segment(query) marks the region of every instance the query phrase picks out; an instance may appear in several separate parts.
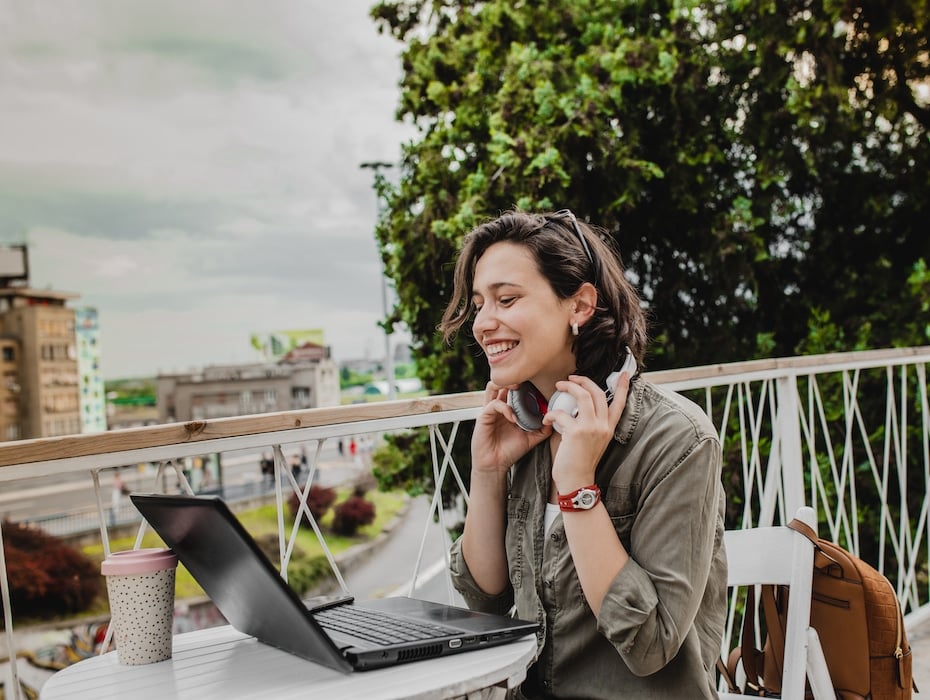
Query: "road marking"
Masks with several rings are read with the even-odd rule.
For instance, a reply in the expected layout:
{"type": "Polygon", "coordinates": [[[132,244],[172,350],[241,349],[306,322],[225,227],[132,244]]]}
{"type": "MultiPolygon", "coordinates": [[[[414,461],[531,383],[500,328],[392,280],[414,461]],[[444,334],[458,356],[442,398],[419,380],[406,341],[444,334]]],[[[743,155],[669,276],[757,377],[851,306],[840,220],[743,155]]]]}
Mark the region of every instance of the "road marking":
{"type": "MultiPolygon", "coordinates": [[[[446,570],[446,560],[442,558],[426,569],[421,571],[416,577],[416,582],[418,586],[423,586],[438,575],[446,570]]],[[[385,597],[396,597],[408,595],[414,582],[414,577],[412,577],[406,582],[389,593],[385,597]]]]}

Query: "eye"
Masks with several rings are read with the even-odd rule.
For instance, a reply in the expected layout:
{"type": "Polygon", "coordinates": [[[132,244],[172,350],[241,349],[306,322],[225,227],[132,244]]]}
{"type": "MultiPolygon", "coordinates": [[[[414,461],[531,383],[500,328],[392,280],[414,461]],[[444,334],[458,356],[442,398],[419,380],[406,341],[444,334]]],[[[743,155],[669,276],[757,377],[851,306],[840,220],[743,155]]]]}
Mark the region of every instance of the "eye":
{"type": "Polygon", "coordinates": [[[517,297],[515,296],[508,296],[506,297],[501,297],[499,300],[500,305],[505,306],[510,306],[516,301],[517,297]]]}

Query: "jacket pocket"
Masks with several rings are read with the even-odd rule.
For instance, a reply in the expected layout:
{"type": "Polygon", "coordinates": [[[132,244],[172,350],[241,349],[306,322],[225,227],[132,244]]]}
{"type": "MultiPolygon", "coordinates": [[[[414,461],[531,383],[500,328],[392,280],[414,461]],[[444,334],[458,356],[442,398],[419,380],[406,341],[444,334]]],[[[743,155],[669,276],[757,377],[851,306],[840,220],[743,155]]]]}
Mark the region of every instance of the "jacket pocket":
{"type": "Polygon", "coordinates": [[[631,535],[636,514],[635,505],[632,489],[625,487],[615,487],[611,486],[603,497],[604,503],[619,539],[627,552],[631,552],[631,535]]]}

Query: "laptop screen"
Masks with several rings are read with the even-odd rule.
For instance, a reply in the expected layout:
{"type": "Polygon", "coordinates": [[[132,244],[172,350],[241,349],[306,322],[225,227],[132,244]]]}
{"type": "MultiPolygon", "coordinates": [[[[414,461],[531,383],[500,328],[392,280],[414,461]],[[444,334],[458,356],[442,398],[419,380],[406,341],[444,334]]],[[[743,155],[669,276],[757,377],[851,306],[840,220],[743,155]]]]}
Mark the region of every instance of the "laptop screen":
{"type": "Polygon", "coordinates": [[[240,631],[253,636],[263,642],[339,670],[347,671],[352,668],[333,643],[312,618],[297,595],[283,580],[278,572],[219,496],[190,496],[163,494],[131,494],[131,500],[143,516],[174,552],[231,625],[240,631]]]}

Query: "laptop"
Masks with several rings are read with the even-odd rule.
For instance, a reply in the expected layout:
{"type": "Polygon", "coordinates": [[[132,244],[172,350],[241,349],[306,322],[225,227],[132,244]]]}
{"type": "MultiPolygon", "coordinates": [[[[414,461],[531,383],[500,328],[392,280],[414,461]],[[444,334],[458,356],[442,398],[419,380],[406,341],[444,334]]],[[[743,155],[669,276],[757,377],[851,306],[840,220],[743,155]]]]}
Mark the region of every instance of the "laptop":
{"type": "Polygon", "coordinates": [[[129,498],[150,525],[173,551],[233,627],[267,644],[342,672],[368,670],[507,643],[536,632],[539,624],[406,597],[397,597],[355,602],[350,595],[326,599],[316,605],[305,604],[287,583],[220,497],[132,493],[129,498]]]}

